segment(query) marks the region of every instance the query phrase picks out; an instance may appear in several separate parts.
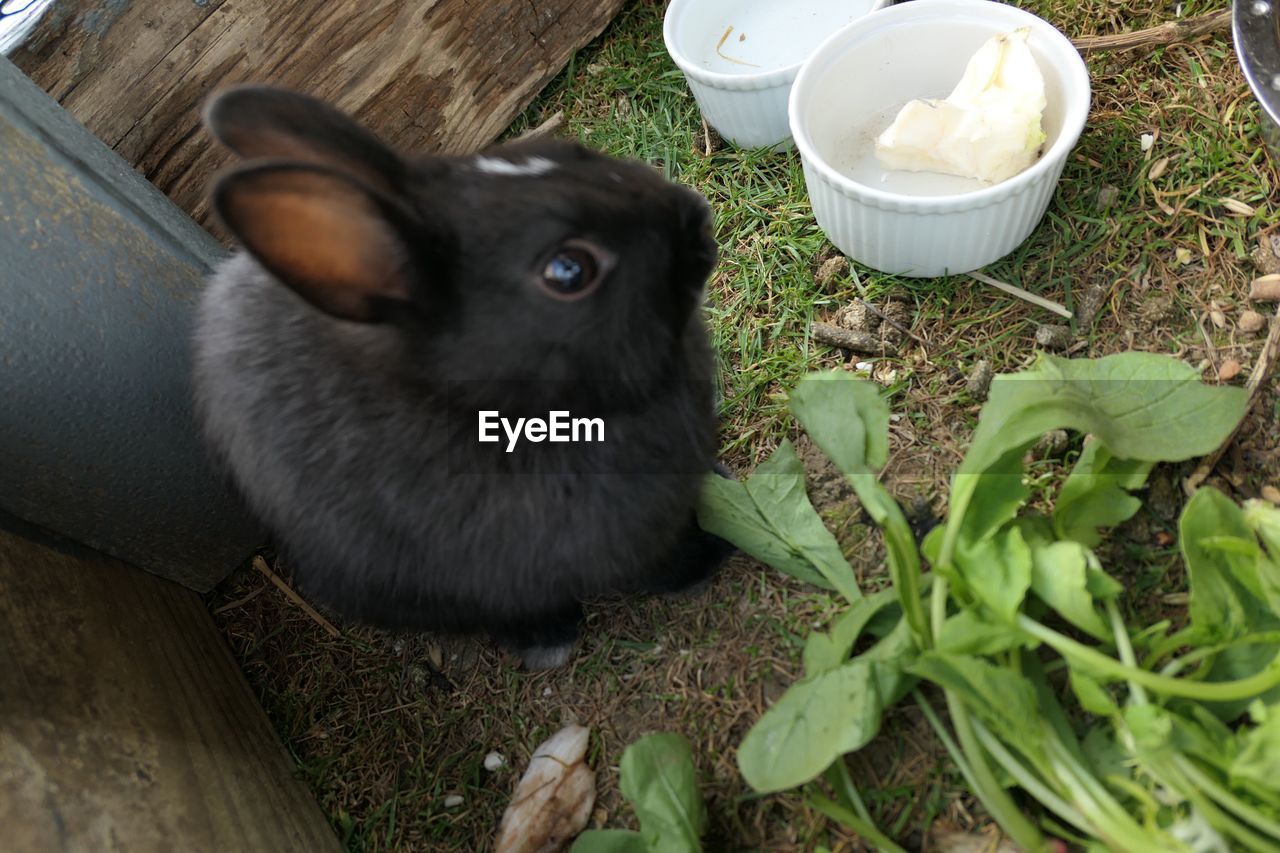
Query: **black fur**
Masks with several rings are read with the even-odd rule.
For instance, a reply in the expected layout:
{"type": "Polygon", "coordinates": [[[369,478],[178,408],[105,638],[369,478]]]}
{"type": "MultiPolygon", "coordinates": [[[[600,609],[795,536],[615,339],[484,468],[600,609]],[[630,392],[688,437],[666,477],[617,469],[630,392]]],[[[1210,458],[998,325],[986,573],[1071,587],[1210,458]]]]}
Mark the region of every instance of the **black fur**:
{"type": "MultiPolygon", "coordinates": [[[[666,181],[649,166],[607,158],[573,143],[544,141],[498,147],[484,154],[517,166],[545,159],[553,168],[541,174],[490,174],[473,157],[402,159],[331,109],[293,93],[252,87],[223,95],[206,114],[215,135],[253,158],[214,192],[224,216],[239,185],[275,168],[339,174],[374,200],[404,256],[397,261],[412,287],[409,298],[371,296],[370,323],[340,319],[297,296],[287,263],[273,275],[250,253],[237,254],[213,275],[199,310],[194,373],[197,410],[205,438],[252,508],[273,531],[308,596],[356,620],[387,628],[487,632],[513,647],[559,646],[574,640],[581,599],[602,593],[673,591],[706,579],[730,548],[697,528],[691,511],[702,479],[714,464],[713,360],[700,314],[704,283],[716,259],[706,202],[696,193],[666,181]],[[605,420],[606,443],[526,446],[513,454],[476,442],[475,409],[522,415],[562,405],[605,420]],[[616,264],[595,293],[573,302],[550,297],[535,284],[549,254],[572,237],[586,239],[616,256],[616,264]]],[[[256,251],[261,235],[236,233],[256,251]]],[[[231,230],[251,230],[236,218],[231,230]]]]}

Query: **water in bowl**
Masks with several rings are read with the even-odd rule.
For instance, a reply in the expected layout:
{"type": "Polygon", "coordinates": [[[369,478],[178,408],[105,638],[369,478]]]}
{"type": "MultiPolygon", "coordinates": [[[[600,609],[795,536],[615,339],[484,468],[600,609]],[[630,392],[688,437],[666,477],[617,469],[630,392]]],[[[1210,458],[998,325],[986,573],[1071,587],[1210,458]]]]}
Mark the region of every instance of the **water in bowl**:
{"type": "Polygon", "coordinates": [[[734,75],[755,74],[800,63],[826,38],[850,22],[868,13],[875,4],[875,0],[809,0],[805,3],[794,0],[740,0],[729,9],[701,20],[696,28],[697,49],[689,51],[691,56],[701,57],[700,63],[709,71],[734,75]]]}

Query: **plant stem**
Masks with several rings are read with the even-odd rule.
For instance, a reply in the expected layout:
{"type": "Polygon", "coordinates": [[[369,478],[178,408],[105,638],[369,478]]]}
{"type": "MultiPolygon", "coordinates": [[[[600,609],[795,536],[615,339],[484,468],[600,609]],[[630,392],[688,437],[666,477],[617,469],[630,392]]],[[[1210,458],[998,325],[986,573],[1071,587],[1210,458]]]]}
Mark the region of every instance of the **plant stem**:
{"type": "Polygon", "coordinates": [[[843,756],[836,759],[829,769],[828,780],[839,793],[843,794],[860,817],[868,824],[875,824],[850,775],[843,756]]]}
{"type": "Polygon", "coordinates": [[[1231,811],[1240,817],[1252,823],[1254,827],[1271,835],[1278,845],[1280,842],[1280,823],[1264,814],[1222,786],[1208,774],[1204,772],[1190,760],[1181,755],[1174,758],[1174,763],[1193,785],[1197,786],[1220,804],[1223,808],[1231,811]]]}
{"type": "MultiPolygon", "coordinates": [[[[1113,599],[1108,599],[1105,603],[1105,607],[1112,629],[1117,650],[1123,663],[1130,667],[1137,668],[1136,659],[1129,635],[1118,607],[1113,599]]],[[[1136,705],[1147,705],[1148,701],[1145,691],[1142,686],[1130,680],[1129,684],[1131,701],[1136,705]]]]}
{"type": "Polygon", "coordinates": [[[928,721],[942,742],[971,789],[976,790],[977,784],[970,766],[962,751],[918,686],[912,689],[912,695],[928,721]]]}
{"type": "Polygon", "coordinates": [[[1034,798],[1065,821],[1086,832],[1093,832],[1092,827],[1079,812],[1049,788],[1046,783],[1035,777],[1029,769],[1005,748],[1006,747],[980,723],[975,721],[973,725],[979,740],[996,761],[1034,798]]]}
{"type": "Polygon", "coordinates": [[[882,833],[873,825],[828,798],[811,793],[807,799],[809,805],[826,816],[848,827],[864,839],[872,843],[878,850],[890,853],[906,853],[906,851],[882,833]]]}
{"type": "Polygon", "coordinates": [[[1023,851],[1042,851],[1046,848],[1043,836],[1037,827],[1027,819],[998,781],[987,762],[982,747],[978,742],[968,715],[968,711],[960,698],[948,690],[946,694],[948,706],[957,735],[970,764],[975,782],[974,791],[1000,826],[1023,851]]]}
{"type": "Polygon", "coordinates": [[[1122,663],[1039,623],[1023,614],[1017,616],[1018,627],[1063,655],[1090,669],[1114,679],[1133,682],[1160,694],[1193,699],[1208,702],[1227,702],[1253,698],[1280,684],[1280,653],[1261,671],[1252,676],[1228,682],[1198,682],[1164,676],[1122,663]]]}

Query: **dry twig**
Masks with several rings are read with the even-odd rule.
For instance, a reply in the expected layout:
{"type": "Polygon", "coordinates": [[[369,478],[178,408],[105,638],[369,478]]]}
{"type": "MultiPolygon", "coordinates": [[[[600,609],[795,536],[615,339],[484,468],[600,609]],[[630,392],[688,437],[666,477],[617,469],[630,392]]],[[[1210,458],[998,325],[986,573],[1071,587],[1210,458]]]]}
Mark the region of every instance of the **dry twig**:
{"type": "Polygon", "coordinates": [[[516,141],[525,141],[540,138],[554,134],[565,124],[565,116],[563,110],[558,110],[537,126],[526,130],[516,137],[516,141]]]}
{"type": "Polygon", "coordinates": [[[284,593],[287,598],[299,607],[325,631],[332,637],[337,638],[341,636],[340,631],[303,599],[268,567],[264,559],[260,556],[256,556],[252,562],[253,568],[262,574],[284,593]]]}
{"type": "Polygon", "coordinates": [[[1134,31],[1100,36],[1086,36],[1073,39],[1073,44],[1082,53],[1109,50],[1123,50],[1135,48],[1149,48],[1194,40],[1201,36],[1230,29],[1232,10],[1225,9],[1182,21],[1170,21],[1156,26],[1134,31]]]}
{"type": "Polygon", "coordinates": [[[876,336],[868,333],[851,330],[820,322],[814,322],[811,326],[812,337],[819,342],[854,352],[879,355],[895,355],[894,348],[884,343],[876,336]]]}
{"type": "Polygon", "coordinates": [[[967,274],[972,278],[982,283],[996,288],[1004,292],[1057,314],[1067,319],[1071,319],[1073,315],[1065,306],[1010,284],[998,280],[979,272],[974,271],[967,274]]]}
{"type": "MultiPolygon", "coordinates": [[[[1280,352],[1280,311],[1271,318],[1269,332],[1260,355],[1245,385],[1248,392],[1248,403],[1245,416],[1251,411],[1259,395],[1261,388],[1265,386],[1274,369],[1275,363],[1280,352]]],[[[1190,476],[1183,482],[1184,491],[1189,497],[1207,479],[1235,438],[1245,418],[1242,417],[1240,422],[1221,445],[1211,454],[1202,459],[1190,476]]]]}

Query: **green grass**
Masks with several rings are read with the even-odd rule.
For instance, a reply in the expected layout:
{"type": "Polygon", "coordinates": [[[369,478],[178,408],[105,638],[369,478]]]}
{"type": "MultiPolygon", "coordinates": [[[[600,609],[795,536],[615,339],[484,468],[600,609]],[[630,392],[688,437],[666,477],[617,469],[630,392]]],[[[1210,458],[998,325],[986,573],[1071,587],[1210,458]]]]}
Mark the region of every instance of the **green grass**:
{"type": "MultiPolygon", "coordinates": [[[[571,718],[594,727],[590,756],[600,778],[599,823],[631,825],[615,786],[622,747],[646,731],[682,730],[694,744],[711,814],[708,850],[861,849],[860,842],[790,796],[758,797],[744,787],[734,764],[734,748],[760,713],[797,676],[800,639],[836,610],[831,598],[740,561],[696,600],[605,604],[591,610],[583,647],[572,668],[552,674],[520,674],[490,648],[421,636],[398,638],[348,626],[340,639],[330,640],[271,589],[221,615],[223,629],[326,812],[352,849],[486,850],[522,764],[537,743],[571,718]],[[509,767],[490,775],[481,762],[491,748],[504,753],[509,767]],[[465,805],[446,810],[443,798],[456,792],[465,805]]],[[[913,332],[928,343],[906,342],[894,358],[866,359],[895,370],[889,487],[900,496],[938,501],[977,415],[963,379],[978,359],[988,359],[998,372],[1018,368],[1032,356],[1035,327],[1054,318],[964,278],[904,280],[855,265],[824,288],[814,282],[820,261],[834,252],[812,219],[797,155],[718,148],[709,153],[696,105],[661,43],[661,2],[632,2],[600,40],[578,54],[511,129],[513,135],[563,110],[568,133],[603,151],[648,162],[707,196],[715,211],[722,257],[709,288],[708,319],[722,370],[724,457],[746,471],[795,430],[786,412],[786,390],[807,370],[844,364],[846,356],[809,339],[809,324],[859,297],[878,305],[890,297],[908,299],[913,332]]],[[[1247,94],[1225,33],[1188,45],[1089,57],[1094,93],[1092,115],[1043,223],[1026,243],[986,272],[1069,305],[1094,304],[1094,316],[1074,323],[1080,356],[1132,348],[1173,353],[1193,364],[1236,358],[1248,369],[1261,341],[1233,328],[1252,274],[1248,255],[1275,218],[1277,175],[1257,135],[1258,109],[1247,94]],[[1253,205],[1253,216],[1230,212],[1224,197],[1253,205]],[[1114,186],[1114,201],[1099,208],[1099,191],[1114,186]],[[1158,136],[1149,154],[1139,148],[1144,132],[1158,136]],[[1214,307],[1227,318],[1221,329],[1207,319],[1214,307]],[[1165,157],[1165,172],[1153,181],[1147,175],[1165,157]]],[[[983,826],[982,814],[913,710],[894,714],[878,742],[851,760],[878,825],[917,850],[932,829],[971,831],[983,826]]],[[[1100,0],[1019,2],[1074,36],[1139,28],[1171,18],[1174,6],[1100,0]]],[[[1167,525],[1157,519],[1132,525],[1120,546],[1141,607],[1154,607],[1180,581],[1180,563],[1153,538],[1167,525]]],[[[851,504],[822,507],[863,580],[875,585],[881,574],[879,541],[851,504]]],[[[1275,458],[1276,408],[1267,400],[1264,419],[1244,431],[1249,447],[1275,458]]],[[[1242,489],[1255,491],[1276,474],[1274,462],[1239,465],[1242,489]]],[[[251,572],[221,589],[214,604],[228,603],[264,585],[251,572]]],[[[1226,3],[1191,0],[1181,4],[1187,17],[1224,7],[1226,3]]],[[[1062,472],[1056,462],[1034,467],[1046,489],[1062,472]]]]}

